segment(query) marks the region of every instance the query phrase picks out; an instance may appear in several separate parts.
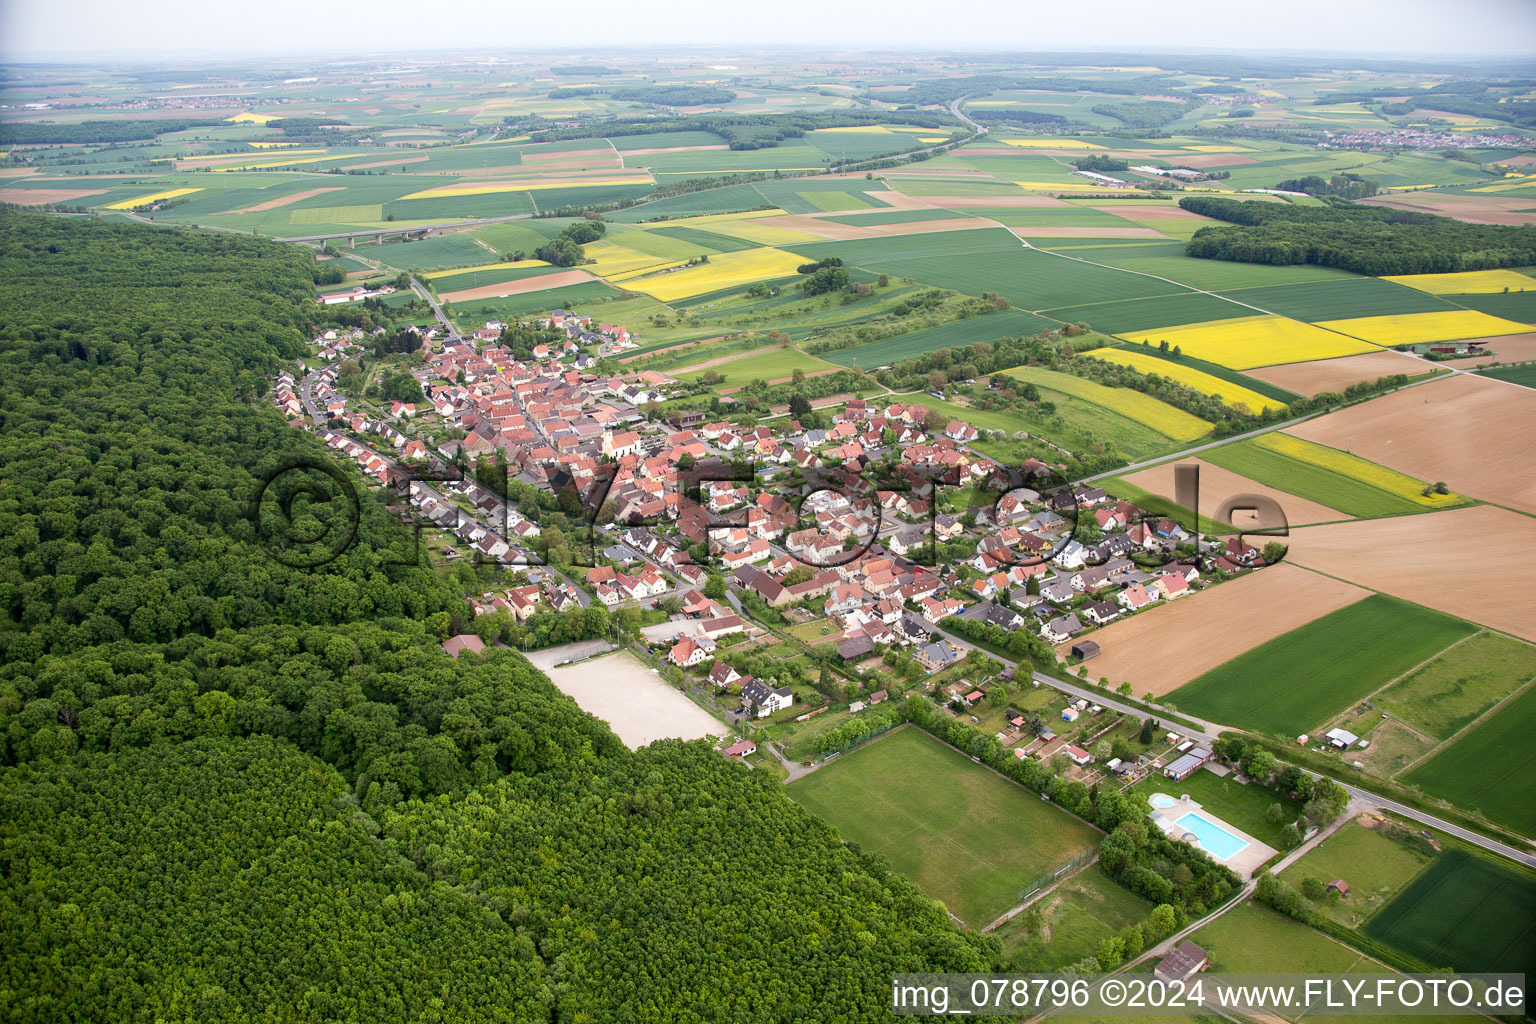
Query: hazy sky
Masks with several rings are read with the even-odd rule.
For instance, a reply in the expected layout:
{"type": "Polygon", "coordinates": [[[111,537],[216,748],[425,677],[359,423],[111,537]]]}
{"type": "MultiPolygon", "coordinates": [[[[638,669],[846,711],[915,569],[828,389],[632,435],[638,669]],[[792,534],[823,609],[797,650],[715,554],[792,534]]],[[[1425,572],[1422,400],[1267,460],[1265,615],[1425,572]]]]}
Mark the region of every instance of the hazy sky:
{"type": "Polygon", "coordinates": [[[904,47],[1000,50],[1170,48],[1216,51],[1279,49],[1370,54],[1523,55],[1536,53],[1536,0],[1240,0],[1200,5],[1148,3],[1144,0],[984,0],[839,3],[826,0],[771,0],[755,4],[719,0],[528,2],[520,0],[371,0],[365,3],[283,0],[236,4],[196,0],[0,0],[0,53],[8,57],[86,58],[139,57],[160,53],[199,57],[261,53],[335,54],[438,49],[574,49],[584,46],[746,45],[787,44],[866,49],[904,47]]]}

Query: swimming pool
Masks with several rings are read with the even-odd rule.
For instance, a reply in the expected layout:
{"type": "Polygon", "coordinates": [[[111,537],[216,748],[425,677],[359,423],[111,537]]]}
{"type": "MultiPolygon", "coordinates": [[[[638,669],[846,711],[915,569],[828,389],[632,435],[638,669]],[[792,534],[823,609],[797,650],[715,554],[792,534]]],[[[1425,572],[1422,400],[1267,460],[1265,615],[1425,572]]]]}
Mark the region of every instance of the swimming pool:
{"type": "Polygon", "coordinates": [[[1173,806],[1179,802],[1173,797],[1164,793],[1159,792],[1151,795],[1149,799],[1150,805],[1156,809],[1164,809],[1173,806]]]}
{"type": "Polygon", "coordinates": [[[1201,847],[1218,860],[1227,861],[1247,847],[1248,843],[1195,812],[1189,812],[1174,822],[1178,830],[1175,834],[1180,836],[1184,833],[1191,833],[1195,835],[1201,847]]]}

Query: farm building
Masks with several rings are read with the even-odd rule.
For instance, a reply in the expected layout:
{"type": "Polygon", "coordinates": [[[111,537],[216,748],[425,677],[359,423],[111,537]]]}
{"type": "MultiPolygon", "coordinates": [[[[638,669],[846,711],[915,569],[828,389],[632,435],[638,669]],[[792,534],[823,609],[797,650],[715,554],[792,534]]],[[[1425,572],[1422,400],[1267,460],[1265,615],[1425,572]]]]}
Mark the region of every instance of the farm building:
{"type": "Polygon", "coordinates": [[[1359,742],[1358,736],[1341,728],[1335,728],[1326,733],[1325,737],[1331,746],[1340,750],[1346,750],[1359,742]]]}
{"type": "Polygon", "coordinates": [[[1096,642],[1091,640],[1086,640],[1075,643],[1070,650],[1071,655],[1082,660],[1087,660],[1099,654],[1101,649],[1096,642]]]}
{"type": "Polygon", "coordinates": [[[1203,747],[1194,747],[1164,768],[1164,776],[1175,781],[1181,781],[1200,768],[1211,756],[1211,751],[1203,747]]]}
{"type": "Polygon", "coordinates": [[[1343,879],[1336,879],[1327,883],[1325,888],[1330,891],[1336,892],[1342,897],[1347,897],[1349,894],[1349,885],[1343,879]]]}
{"type": "Polygon", "coordinates": [[[1187,939],[1164,957],[1155,970],[1155,977],[1165,982],[1183,981],[1207,967],[1208,957],[1205,951],[1187,939]]]}

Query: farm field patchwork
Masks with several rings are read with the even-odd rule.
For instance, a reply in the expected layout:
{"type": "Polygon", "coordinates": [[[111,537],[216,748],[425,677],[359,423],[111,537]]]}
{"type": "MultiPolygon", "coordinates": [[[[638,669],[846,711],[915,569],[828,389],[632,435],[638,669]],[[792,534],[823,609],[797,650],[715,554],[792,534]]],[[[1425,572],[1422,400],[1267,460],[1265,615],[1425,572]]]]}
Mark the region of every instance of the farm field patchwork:
{"type": "Polygon", "coordinates": [[[1424,481],[1443,481],[1460,494],[1536,513],[1536,474],[1510,471],[1527,463],[1530,437],[1536,436],[1536,405],[1525,390],[1467,373],[1429,382],[1290,427],[1286,433],[1339,450],[1347,448],[1355,455],[1424,481]]]}
{"type": "Polygon", "coordinates": [[[1429,312],[1387,316],[1371,316],[1319,322],[1318,326],[1385,346],[1466,339],[1518,333],[1526,330],[1528,325],[1474,310],[1456,310],[1444,312],[1429,312]]]}
{"type": "Polygon", "coordinates": [[[1459,849],[1446,850],[1398,896],[1370,919],[1364,927],[1365,934],[1417,957],[1434,968],[1452,968],[1459,971],[1527,971],[1536,960],[1536,878],[1525,872],[1459,849]]]}
{"type": "Polygon", "coordinates": [[[980,341],[989,342],[1001,337],[1026,337],[1056,325],[1053,321],[1022,310],[1007,309],[848,348],[821,353],[820,358],[844,366],[868,369],[892,364],[943,348],[956,348],[980,341]]]}
{"type": "Polygon", "coordinates": [[[1473,631],[1470,625],[1408,602],[1376,594],[1315,620],[1270,641],[1193,680],[1169,695],[1180,709],[1213,721],[1229,723],[1287,738],[1312,730],[1315,725],[1473,631]]]}
{"type": "Polygon", "coordinates": [[[526,272],[519,277],[490,284],[439,292],[439,298],[441,302],[459,303],[482,299],[503,297],[594,282],[593,276],[579,269],[552,269],[545,271],[537,270],[526,272]]]}
{"type": "MultiPolygon", "coordinates": [[[[1123,681],[1132,682],[1134,695],[1161,697],[1191,680],[1272,639],[1368,596],[1368,590],[1282,562],[1159,607],[1155,606],[1089,634],[1103,650],[1093,661],[1093,676],[1108,676],[1112,687],[1123,681]]],[[[1070,643],[1057,648],[1064,658],[1070,643]]]]}
{"type": "Polygon", "coordinates": [[[1283,432],[1272,432],[1253,439],[1253,445],[1275,453],[1289,459],[1337,474],[1431,510],[1444,509],[1466,503],[1466,498],[1456,493],[1423,493],[1430,485],[1426,482],[1400,473],[1346,452],[1304,440],[1283,432]]]}
{"type": "Polygon", "coordinates": [[[1175,440],[1191,441],[1210,433],[1211,423],[1142,393],[1128,388],[1112,388],[1069,374],[1033,367],[1019,367],[1003,371],[1006,375],[1079,398],[1119,413],[1175,440]]]}
{"type": "Polygon", "coordinates": [[[1098,841],[1095,830],[914,727],[906,727],[846,755],[786,787],[797,803],[834,825],[844,837],[881,856],[966,922],[978,928],[1014,904],[1022,891],[1098,841]]]}
{"type": "Polygon", "coordinates": [[[794,254],[770,247],[745,250],[713,256],[708,263],[626,280],[626,289],[643,292],[666,302],[767,280],[794,275],[802,260],[794,254]]]}
{"type": "Polygon", "coordinates": [[[1126,339],[1139,343],[1146,340],[1156,347],[1164,341],[1193,356],[1239,370],[1262,366],[1379,351],[1377,346],[1312,325],[1278,316],[1253,316],[1153,329],[1139,329],[1121,333],[1126,339]]]}
{"type": "Polygon", "coordinates": [[[1440,740],[1446,740],[1536,676],[1536,647],[1495,633],[1483,632],[1452,648],[1379,694],[1374,702],[1393,717],[1440,740]]]}
{"type": "Polygon", "coordinates": [[[1259,442],[1272,435],[1266,435],[1221,446],[1201,454],[1206,460],[1259,482],[1324,506],[1337,509],[1347,517],[1362,518],[1408,514],[1426,510],[1413,500],[1382,489],[1334,470],[1294,459],[1259,442]]]}
{"type": "Polygon", "coordinates": [[[1415,376],[1434,371],[1436,366],[1406,353],[1389,350],[1377,351],[1339,358],[1315,360],[1257,368],[1249,370],[1250,376],[1308,397],[1323,391],[1342,393],[1350,385],[1361,381],[1372,382],[1385,376],[1400,374],[1415,376]]]}
{"type": "Polygon", "coordinates": [[[1286,408],[1286,404],[1173,360],[1168,360],[1126,349],[1104,348],[1093,352],[1092,357],[1132,368],[1145,374],[1156,374],[1167,378],[1208,395],[1220,395],[1224,404],[1235,407],[1241,405],[1256,413],[1271,409],[1280,410],[1286,408]]]}
{"type": "Polygon", "coordinates": [[[1275,500],[1286,517],[1284,523],[1272,521],[1272,517],[1235,510],[1232,518],[1237,526],[1245,530],[1273,529],[1281,526],[1334,521],[1351,518],[1349,514],[1278,488],[1264,484],[1214,463],[1197,459],[1187,459],[1147,468],[1118,478],[1126,483],[1172,502],[1175,494],[1175,466],[1194,465],[1200,469],[1199,514],[1212,519],[1224,501],[1239,495],[1260,495],[1275,500]]]}

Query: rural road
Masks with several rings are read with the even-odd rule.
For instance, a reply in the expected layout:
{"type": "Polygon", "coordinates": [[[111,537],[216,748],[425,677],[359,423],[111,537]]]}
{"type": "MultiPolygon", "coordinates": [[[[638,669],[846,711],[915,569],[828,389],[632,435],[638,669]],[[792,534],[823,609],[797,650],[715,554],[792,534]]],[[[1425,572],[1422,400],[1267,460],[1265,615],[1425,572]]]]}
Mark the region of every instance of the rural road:
{"type": "Polygon", "coordinates": [[[428,302],[437,317],[447,331],[450,341],[457,342],[463,340],[452,323],[445,315],[436,299],[426,287],[416,278],[412,276],[411,283],[413,291],[428,302]]]}

